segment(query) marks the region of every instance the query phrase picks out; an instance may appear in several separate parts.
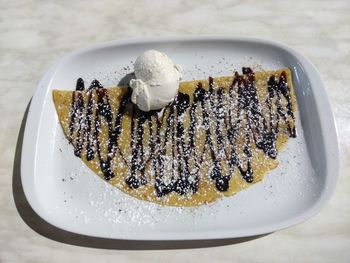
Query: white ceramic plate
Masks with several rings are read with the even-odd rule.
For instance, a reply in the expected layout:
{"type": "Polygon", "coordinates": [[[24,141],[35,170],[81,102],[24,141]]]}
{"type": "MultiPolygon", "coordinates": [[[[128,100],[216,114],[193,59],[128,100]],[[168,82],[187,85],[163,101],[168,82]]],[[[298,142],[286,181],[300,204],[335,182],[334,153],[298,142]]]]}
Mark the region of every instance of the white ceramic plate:
{"type": "Polygon", "coordinates": [[[239,237],[257,235],[271,232],[300,223],[319,212],[329,198],[335,186],[339,164],[337,137],[334,121],[323,83],[317,71],[309,61],[287,46],[266,40],[214,37],[186,38],[139,40],[108,43],[80,50],[65,57],[49,69],[40,82],[31,103],[25,130],[22,154],[21,174],[24,191],[29,203],[39,216],[56,227],[76,233],[93,236],[119,239],[162,240],[208,239],[239,237]],[[177,63],[182,65],[184,72],[184,80],[207,78],[209,74],[215,76],[232,74],[233,70],[246,66],[259,67],[267,70],[288,67],[293,71],[293,81],[297,97],[299,113],[297,117],[298,138],[290,139],[285,150],[279,154],[280,165],[266,176],[263,181],[236,195],[211,204],[193,208],[164,207],[132,198],[102,180],[85,166],[79,158],[74,157],[72,148],[68,143],[58,122],[51,94],[52,89],[74,90],[77,77],[82,77],[88,82],[95,78],[101,81],[104,86],[113,86],[127,73],[131,72],[136,57],[147,49],[157,49],[165,52],[177,63]]]}

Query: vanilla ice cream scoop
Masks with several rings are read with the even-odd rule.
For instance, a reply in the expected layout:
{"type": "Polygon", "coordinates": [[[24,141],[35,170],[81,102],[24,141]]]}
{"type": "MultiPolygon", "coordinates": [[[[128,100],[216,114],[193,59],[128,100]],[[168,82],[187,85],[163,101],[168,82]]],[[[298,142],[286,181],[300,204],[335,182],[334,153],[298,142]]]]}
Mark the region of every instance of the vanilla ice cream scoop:
{"type": "Polygon", "coordinates": [[[179,83],[182,76],[180,66],[174,64],[166,54],[155,50],[148,50],[137,58],[134,65],[134,72],[136,79],[131,79],[129,84],[133,91],[131,98],[132,102],[138,106],[143,111],[147,111],[160,109],[164,107],[175,98],[179,87],[179,83]]]}

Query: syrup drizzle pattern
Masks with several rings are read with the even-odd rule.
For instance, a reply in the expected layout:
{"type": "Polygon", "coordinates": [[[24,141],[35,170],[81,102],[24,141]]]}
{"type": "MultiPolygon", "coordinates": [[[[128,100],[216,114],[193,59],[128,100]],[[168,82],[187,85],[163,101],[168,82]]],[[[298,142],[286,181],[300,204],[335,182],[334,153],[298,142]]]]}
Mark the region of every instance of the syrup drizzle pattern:
{"type": "Polygon", "coordinates": [[[113,160],[118,152],[129,169],[129,173],[125,177],[125,181],[130,188],[136,189],[151,182],[150,176],[146,174],[146,165],[150,165],[150,173],[154,178],[154,187],[158,197],[164,196],[174,191],[181,195],[195,193],[198,189],[200,179],[199,174],[204,157],[208,154],[210,161],[210,168],[208,174],[218,190],[223,192],[229,190],[229,182],[233,175],[235,169],[238,169],[243,179],[249,183],[254,182],[254,172],[252,166],[253,153],[252,149],[253,144],[270,158],[275,159],[277,155],[276,143],[281,122],[286,124],[288,130],[284,131],[289,137],[296,137],[295,120],[290,91],[286,78],[286,73],[282,72],[278,78],[273,74],[267,81],[268,95],[263,103],[267,106],[269,119],[263,116],[262,103],[259,99],[256,88],[254,72],[249,68],[242,68],[242,76],[236,72],[229,90],[225,91],[223,87],[216,87],[213,78],[209,77],[209,90],[204,89],[202,83],[198,82],[191,104],[189,95],[179,92],[175,100],[163,109],[162,118],[158,111],[144,112],[138,109],[131,101],[131,88],[125,93],[117,110],[113,113],[108,92],[97,80],[93,81],[87,91],[87,102],[84,101],[81,91],[85,91],[84,82],[80,77],[77,81],[76,89],[73,93],[70,112],[69,133],[69,142],[74,146],[74,154],[79,157],[85,157],[88,162],[96,158],[107,181],[117,175],[115,173],[113,160]],[[119,145],[119,140],[123,131],[122,122],[124,117],[127,113],[131,114],[130,142],[131,158],[123,155],[119,145]],[[103,126],[108,130],[107,151],[102,150],[101,132],[103,126]],[[197,147],[196,139],[203,134],[205,139],[203,147],[197,147]],[[165,175],[170,156],[171,162],[170,177],[165,175]],[[242,150],[238,149],[237,144],[243,138],[244,142],[242,150]],[[185,118],[189,118],[189,126],[185,128],[185,118]],[[146,129],[148,133],[148,142],[144,140],[146,129]],[[145,159],[145,149],[149,154],[145,159]],[[240,131],[244,131],[243,137],[240,131]]]}

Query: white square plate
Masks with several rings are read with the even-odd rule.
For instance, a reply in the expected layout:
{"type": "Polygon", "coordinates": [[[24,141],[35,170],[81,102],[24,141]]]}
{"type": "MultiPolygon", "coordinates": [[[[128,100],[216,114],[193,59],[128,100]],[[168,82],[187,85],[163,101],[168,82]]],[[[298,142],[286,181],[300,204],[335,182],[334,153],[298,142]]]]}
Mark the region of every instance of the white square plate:
{"type": "Polygon", "coordinates": [[[337,136],[330,106],[323,84],[318,73],[310,62],[287,46],[266,40],[218,37],[208,37],[192,38],[182,38],[139,40],[109,43],[83,49],[66,56],[48,70],[42,79],[32,100],[26,124],[22,153],[21,173],[24,192],[32,208],[45,220],[55,226],[68,231],[91,236],[121,239],[154,240],[173,240],[230,238],[257,235],[271,232],[297,224],[316,214],[329,198],[334,188],[338,174],[339,162],[337,136]],[[176,63],[182,65],[184,72],[184,80],[204,79],[210,76],[228,75],[244,66],[260,67],[266,70],[288,67],[292,70],[298,105],[297,126],[298,138],[289,140],[287,147],[278,156],[280,163],[277,169],[270,172],[263,181],[231,197],[220,200],[212,204],[193,208],[165,207],[131,198],[101,179],[86,167],[79,158],[74,156],[72,147],[68,143],[58,122],[51,94],[52,89],[74,89],[76,79],[81,76],[88,82],[96,78],[105,86],[115,86],[124,75],[131,72],[136,57],[147,49],[156,49],[165,52],[176,63]]]}

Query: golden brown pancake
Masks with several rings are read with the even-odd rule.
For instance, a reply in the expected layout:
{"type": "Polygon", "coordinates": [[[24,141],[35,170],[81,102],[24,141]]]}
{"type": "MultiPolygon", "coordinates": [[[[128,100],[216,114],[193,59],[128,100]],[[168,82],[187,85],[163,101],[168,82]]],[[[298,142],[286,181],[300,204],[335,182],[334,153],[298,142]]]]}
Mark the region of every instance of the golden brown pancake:
{"type": "Polygon", "coordinates": [[[236,73],[232,76],[182,82],[177,96],[173,102],[160,111],[142,112],[130,100],[131,91],[129,87],[103,88],[98,81],[93,81],[89,88],[85,89],[83,79],[78,79],[76,91],[53,90],[53,98],[60,123],[68,140],[74,148],[74,153],[96,174],[124,192],[139,199],[165,205],[180,206],[195,206],[212,202],[224,196],[230,196],[262,180],[267,173],[278,166],[277,155],[286,144],[289,137],[295,137],[296,96],[293,89],[291,73],[288,68],[275,71],[254,72],[249,68],[243,68],[243,74],[236,73]]]}

